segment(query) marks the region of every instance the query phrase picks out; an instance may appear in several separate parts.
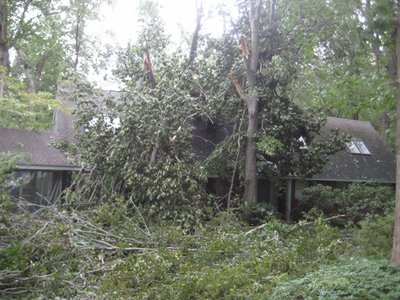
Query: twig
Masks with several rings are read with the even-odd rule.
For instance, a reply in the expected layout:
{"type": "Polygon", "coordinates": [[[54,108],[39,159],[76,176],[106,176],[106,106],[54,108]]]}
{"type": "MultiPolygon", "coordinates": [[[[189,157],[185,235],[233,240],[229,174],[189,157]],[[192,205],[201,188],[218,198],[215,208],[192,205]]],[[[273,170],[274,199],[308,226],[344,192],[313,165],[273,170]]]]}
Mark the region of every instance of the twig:
{"type": "MultiPolygon", "coordinates": [[[[314,221],[312,222],[308,222],[302,223],[300,222],[294,225],[289,231],[290,232],[291,232],[297,228],[298,227],[314,224],[316,222],[314,221]]],[[[323,219],[323,221],[327,221],[339,218],[346,217],[346,215],[344,214],[340,214],[342,215],[338,215],[330,217],[323,219]]]]}
{"type": "MultiPolygon", "coordinates": [[[[135,204],[133,200],[132,199],[132,198],[129,199],[131,203],[132,204],[139,215],[142,221],[142,222],[146,229],[148,235],[149,235],[150,237],[151,233],[147,225],[143,216],[138,208],[135,204]]],[[[137,227],[142,230],[138,225],[137,227]]]]}
{"type": "Polygon", "coordinates": [[[46,222],[42,228],[37,231],[34,235],[26,239],[22,242],[23,245],[32,240],[40,233],[44,230],[45,230],[48,225],[48,222],[46,222]]]}

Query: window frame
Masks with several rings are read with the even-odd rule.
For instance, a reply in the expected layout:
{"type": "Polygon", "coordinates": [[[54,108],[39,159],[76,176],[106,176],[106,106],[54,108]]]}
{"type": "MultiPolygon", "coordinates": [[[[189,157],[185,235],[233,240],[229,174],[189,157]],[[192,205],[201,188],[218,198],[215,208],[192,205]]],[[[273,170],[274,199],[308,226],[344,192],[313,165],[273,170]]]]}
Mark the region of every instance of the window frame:
{"type": "Polygon", "coordinates": [[[365,144],[361,139],[357,139],[353,138],[348,142],[346,142],[346,146],[348,151],[352,154],[361,155],[371,155],[371,152],[365,144]]]}

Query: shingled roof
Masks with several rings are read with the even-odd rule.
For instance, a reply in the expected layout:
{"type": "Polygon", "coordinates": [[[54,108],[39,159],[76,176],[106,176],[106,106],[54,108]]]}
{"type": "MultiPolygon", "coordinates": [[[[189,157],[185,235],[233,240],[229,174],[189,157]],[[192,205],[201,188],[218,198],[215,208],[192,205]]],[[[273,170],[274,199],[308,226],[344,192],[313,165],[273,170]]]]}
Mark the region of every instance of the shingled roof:
{"type": "Polygon", "coordinates": [[[0,127],[0,152],[3,152],[15,154],[21,154],[22,158],[17,163],[17,168],[22,169],[53,170],[69,170],[80,169],[76,166],[73,166],[63,152],[55,148],[51,143],[55,136],[55,132],[47,131],[36,131],[19,129],[5,128],[0,127]]]}
{"type": "MultiPolygon", "coordinates": [[[[321,129],[317,140],[323,140],[328,138],[332,130],[337,129],[341,133],[354,139],[361,140],[369,150],[370,155],[360,154],[353,154],[346,149],[335,154],[329,159],[320,174],[314,176],[309,180],[332,181],[345,181],[349,182],[362,181],[368,181],[386,183],[395,183],[395,158],[393,153],[388,150],[370,122],[340,118],[328,117],[326,123],[321,129]]],[[[232,129],[224,125],[207,122],[200,119],[193,120],[194,128],[192,146],[198,160],[203,160],[209,156],[215,148],[217,144],[224,140],[231,133],[232,129]]]]}
{"type": "Polygon", "coordinates": [[[328,136],[332,129],[338,129],[340,133],[348,135],[353,139],[361,140],[369,150],[370,155],[360,154],[353,154],[347,149],[334,154],[326,164],[321,173],[313,177],[312,180],[337,181],[369,181],[387,183],[394,183],[396,170],[395,157],[393,153],[388,150],[376,131],[370,123],[371,122],[338,118],[328,117],[327,122],[320,132],[321,139],[328,136]]]}
{"type": "MultiPolygon", "coordinates": [[[[71,114],[75,108],[75,103],[71,98],[73,94],[73,90],[68,87],[64,88],[60,87],[57,93],[57,99],[61,101],[61,107],[56,111],[53,126],[53,130],[43,131],[35,131],[29,130],[8,128],[0,127],[0,152],[4,152],[14,154],[21,154],[22,158],[17,163],[17,168],[22,169],[49,170],[80,170],[79,166],[73,165],[63,152],[55,148],[52,144],[53,141],[62,140],[73,141],[74,133],[74,118],[71,114]]],[[[94,98],[100,104],[110,97],[114,99],[120,97],[121,93],[116,91],[98,91],[94,98]]]]}

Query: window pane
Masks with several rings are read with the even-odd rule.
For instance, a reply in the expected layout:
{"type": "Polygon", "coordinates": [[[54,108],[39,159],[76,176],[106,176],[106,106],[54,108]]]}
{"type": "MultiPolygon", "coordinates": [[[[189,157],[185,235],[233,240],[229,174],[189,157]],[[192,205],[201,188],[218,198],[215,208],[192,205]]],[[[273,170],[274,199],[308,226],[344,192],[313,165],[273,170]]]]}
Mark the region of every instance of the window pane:
{"type": "Polygon", "coordinates": [[[355,140],[354,142],[355,144],[362,154],[366,154],[369,155],[371,154],[365,145],[361,140],[355,140]]]}
{"type": "Polygon", "coordinates": [[[350,152],[352,153],[359,154],[361,153],[357,147],[354,143],[354,141],[349,141],[351,142],[347,142],[346,145],[350,152]]]}

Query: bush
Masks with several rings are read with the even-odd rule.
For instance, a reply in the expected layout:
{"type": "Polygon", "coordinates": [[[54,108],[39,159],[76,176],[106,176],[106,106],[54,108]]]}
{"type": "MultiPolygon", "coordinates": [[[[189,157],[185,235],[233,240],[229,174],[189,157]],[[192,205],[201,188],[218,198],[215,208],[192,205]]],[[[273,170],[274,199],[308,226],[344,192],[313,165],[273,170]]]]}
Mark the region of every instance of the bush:
{"type": "MultiPolygon", "coordinates": [[[[341,190],[319,184],[303,190],[302,199],[299,199],[299,209],[304,212],[308,213],[317,211],[321,212],[324,216],[328,217],[340,214],[345,214],[348,221],[352,223],[356,224],[363,220],[372,218],[376,216],[389,214],[394,209],[394,191],[391,187],[376,184],[360,183],[354,183],[345,189],[341,190]]],[[[336,221],[334,224],[338,225],[341,223],[336,221]]]]}
{"type": "Polygon", "coordinates": [[[386,260],[376,260],[358,259],[348,261],[336,266],[327,266],[321,267],[318,271],[311,273],[303,278],[285,282],[281,284],[275,289],[271,299],[294,299],[301,296],[305,299],[400,299],[400,270],[396,269],[386,260]]]}
{"type": "Polygon", "coordinates": [[[238,208],[237,213],[238,218],[251,226],[254,226],[259,225],[268,221],[272,219],[274,215],[274,208],[269,205],[270,204],[250,203],[252,204],[244,205],[238,208]]]}
{"type": "Polygon", "coordinates": [[[299,210],[304,212],[308,212],[312,209],[321,211],[325,216],[330,216],[338,214],[338,209],[343,208],[344,204],[341,195],[341,191],[337,189],[333,189],[332,187],[319,184],[314,186],[304,189],[302,193],[302,198],[298,200],[299,210]]]}
{"type": "Polygon", "coordinates": [[[391,253],[392,244],[393,238],[394,214],[389,214],[385,216],[375,217],[372,219],[365,220],[359,223],[361,228],[356,232],[356,239],[355,243],[359,248],[361,255],[366,256],[381,257],[385,257],[389,258],[391,253]]]}
{"type": "Polygon", "coordinates": [[[376,216],[389,214],[394,208],[394,189],[390,187],[376,184],[357,183],[351,185],[346,189],[342,191],[342,197],[344,200],[344,207],[342,207],[342,211],[349,217],[352,222],[356,224],[365,219],[370,219],[376,216]]]}

